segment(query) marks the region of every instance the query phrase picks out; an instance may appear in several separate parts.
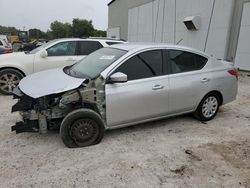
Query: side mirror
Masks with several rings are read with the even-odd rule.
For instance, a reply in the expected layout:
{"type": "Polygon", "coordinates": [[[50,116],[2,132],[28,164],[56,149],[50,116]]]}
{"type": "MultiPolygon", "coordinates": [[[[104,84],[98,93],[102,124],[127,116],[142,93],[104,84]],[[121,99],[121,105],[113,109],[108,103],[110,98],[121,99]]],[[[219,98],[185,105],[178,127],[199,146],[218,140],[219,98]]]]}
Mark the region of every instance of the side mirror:
{"type": "Polygon", "coordinates": [[[40,54],[41,58],[45,58],[49,55],[48,54],[46,50],[43,50],[43,52],[42,50],[40,54]]]}
{"type": "Polygon", "coordinates": [[[126,74],[119,72],[115,73],[114,74],[110,76],[110,83],[124,83],[128,81],[127,76],[126,74]]]}

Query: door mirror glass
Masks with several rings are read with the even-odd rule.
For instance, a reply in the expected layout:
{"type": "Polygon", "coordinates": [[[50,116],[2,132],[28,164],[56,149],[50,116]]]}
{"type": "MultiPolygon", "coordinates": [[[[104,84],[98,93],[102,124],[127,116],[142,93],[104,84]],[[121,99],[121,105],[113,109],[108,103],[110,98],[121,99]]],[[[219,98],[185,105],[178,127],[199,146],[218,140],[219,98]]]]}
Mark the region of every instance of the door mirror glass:
{"type": "Polygon", "coordinates": [[[48,54],[46,50],[43,50],[43,52],[42,50],[40,54],[41,58],[45,58],[49,55],[48,54]]]}
{"type": "Polygon", "coordinates": [[[110,79],[111,83],[123,83],[127,82],[127,75],[123,73],[119,72],[115,73],[114,74],[110,76],[110,79]]]}

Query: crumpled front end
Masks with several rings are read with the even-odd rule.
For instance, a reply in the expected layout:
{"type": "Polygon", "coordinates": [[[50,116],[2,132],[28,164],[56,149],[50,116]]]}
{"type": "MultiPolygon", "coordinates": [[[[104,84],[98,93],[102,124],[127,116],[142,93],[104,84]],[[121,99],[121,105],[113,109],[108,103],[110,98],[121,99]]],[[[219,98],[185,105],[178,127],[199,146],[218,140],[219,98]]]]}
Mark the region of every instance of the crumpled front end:
{"type": "Polygon", "coordinates": [[[29,96],[22,92],[20,88],[15,88],[13,92],[14,98],[19,100],[12,108],[12,112],[19,112],[22,118],[22,121],[18,122],[12,127],[12,131],[16,131],[16,133],[29,132],[34,132],[45,133],[49,130],[54,130],[59,129],[62,121],[67,114],[75,110],[82,108],[86,108],[91,109],[95,111],[100,114],[105,121],[105,99],[104,84],[103,80],[99,78],[98,80],[92,81],[86,80],[82,85],[75,89],[69,91],[65,91],[61,93],[57,93],[44,96],[37,98],[33,98],[29,96]]]}

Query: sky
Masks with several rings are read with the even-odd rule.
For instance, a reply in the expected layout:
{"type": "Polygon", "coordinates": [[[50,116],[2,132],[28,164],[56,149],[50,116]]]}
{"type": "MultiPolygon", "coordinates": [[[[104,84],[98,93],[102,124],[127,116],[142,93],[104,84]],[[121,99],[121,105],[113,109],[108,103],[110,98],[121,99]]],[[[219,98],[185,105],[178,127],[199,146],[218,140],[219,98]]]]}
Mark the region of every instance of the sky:
{"type": "Polygon", "coordinates": [[[56,20],[63,22],[67,22],[71,23],[73,18],[87,19],[93,21],[93,24],[96,29],[106,30],[108,26],[108,8],[107,4],[112,0],[0,0],[0,25],[5,26],[13,26],[22,30],[25,26],[25,30],[33,28],[37,28],[46,31],[50,28],[50,23],[56,20]]]}

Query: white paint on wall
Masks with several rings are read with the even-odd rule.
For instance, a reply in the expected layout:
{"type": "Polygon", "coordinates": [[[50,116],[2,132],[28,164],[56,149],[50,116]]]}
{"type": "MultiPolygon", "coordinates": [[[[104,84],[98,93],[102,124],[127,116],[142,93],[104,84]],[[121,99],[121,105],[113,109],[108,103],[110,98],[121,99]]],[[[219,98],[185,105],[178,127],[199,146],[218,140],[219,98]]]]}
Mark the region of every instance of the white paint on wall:
{"type": "Polygon", "coordinates": [[[240,32],[239,38],[238,45],[235,62],[236,66],[243,70],[247,70],[250,71],[250,2],[244,4],[241,27],[240,32]]]}
{"type": "Polygon", "coordinates": [[[118,38],[119,40],[120,36],[120,27],[115,27],[117,28],[109,28],[107,31],[107,37],[110,38],[118,38]]]}

